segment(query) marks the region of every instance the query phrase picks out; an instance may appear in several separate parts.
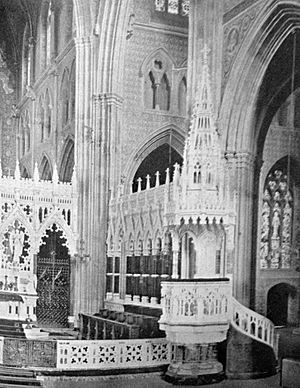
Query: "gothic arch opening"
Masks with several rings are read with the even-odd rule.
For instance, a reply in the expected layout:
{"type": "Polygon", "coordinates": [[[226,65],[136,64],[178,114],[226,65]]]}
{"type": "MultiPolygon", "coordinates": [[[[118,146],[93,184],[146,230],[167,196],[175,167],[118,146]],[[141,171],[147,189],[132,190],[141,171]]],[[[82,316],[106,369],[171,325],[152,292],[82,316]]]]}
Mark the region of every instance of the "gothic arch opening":
{"type": "Polygon", "coordinates": [[[40,247],[37,259],[37,291],[38,295],[37,308],[37,318],[39,325],[43,325],[49,327],[67,327],[68,323],[68,317],[70,313],[70,256],[67,248],[65,244],[66,240],[63,236],[63,232],[54,223],[46,232],[43,238],[43,243],[40,247]]]}
{"type": "Polygon", "coordinates": [[[182,165],[183,159],[181,155],[171,146],[165,143],[161,145],[151,152],[142,162],[138,168],[134,176],[132,188],[132,191],[135,192],[138,190],[138,179],[141,178],[141,188],[144,189],[146,188],[146,178],[148,174],[150,177],[150,187],[154,187],[156,182],[156,173],[159,172],[160,182],[165,184],[166,171],[168,167],[170,170],[170,181],[172,181],[173,167],[175,163],[182,165]]]}
{"type": "Polygon", "coordinates": [[[279,283],[271,288],[268,292],[267,297],[267,317],[277,326],[284,326],[288,324],[290,320],[290,315],[292,315],[295,307],[293,302],[296,296],[296,288],[286,283],[279,283]]]}
{"type": "Polygon", "coordinates": [[[41,163],[40,167],[41,175],[41,180],[52,180],[52,169],[49,161],[47,157],[45,156],[44,156],[41,163]]]}

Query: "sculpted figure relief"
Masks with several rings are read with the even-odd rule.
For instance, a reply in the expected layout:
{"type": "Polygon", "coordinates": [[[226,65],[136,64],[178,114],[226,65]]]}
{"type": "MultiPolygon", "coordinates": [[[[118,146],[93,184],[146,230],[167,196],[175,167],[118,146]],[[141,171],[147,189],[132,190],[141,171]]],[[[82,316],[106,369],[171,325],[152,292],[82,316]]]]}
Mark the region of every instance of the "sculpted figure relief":
{"type": "Polygon", "coordinates": [[[12,261],[14,261],[18,262],[21,255],[22,255],[24,240],[24,233],[21,229],[15,228],[11,231],[9,238],[9,244],[11,253],[12,261]]]}
{"type": "Polygon", "coordinates": [[[278,235],[280,224],[280,219],[277,211],[275,211],[273,217],[272,223],[273,231],[272,238],[276,238],[280,237],[278,235]]]}

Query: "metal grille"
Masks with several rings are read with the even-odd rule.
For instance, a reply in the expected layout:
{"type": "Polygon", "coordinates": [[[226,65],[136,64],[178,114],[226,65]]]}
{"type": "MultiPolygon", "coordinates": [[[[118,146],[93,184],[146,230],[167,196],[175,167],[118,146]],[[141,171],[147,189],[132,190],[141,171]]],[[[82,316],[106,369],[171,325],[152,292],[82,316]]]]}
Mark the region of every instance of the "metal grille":
{"type": "Polygon", "coordinates": [[[69,258],[60,258],[53,255],[53,257],[45,258],[38,257],[37,264],[37,290],[39,298],[37,302],[37,319],[39,324],[51,327],[67,327],[68,323],[68,318],[70,307],[70,267],[69,258]]]}

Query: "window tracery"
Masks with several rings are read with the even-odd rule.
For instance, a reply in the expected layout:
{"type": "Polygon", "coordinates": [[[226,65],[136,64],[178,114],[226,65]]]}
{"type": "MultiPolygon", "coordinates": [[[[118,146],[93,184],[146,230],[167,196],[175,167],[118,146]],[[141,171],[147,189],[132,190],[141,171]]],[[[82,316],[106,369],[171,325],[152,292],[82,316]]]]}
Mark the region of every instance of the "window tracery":
{"type": "Polygon", "coordinates": [[[189,14],[189,9],[190,1],[188,0],[155,0],[155,10],[159,12],[167,12],[167,13],[179,15],[184,16],[188,16],[189,14]]]}
{"type": "Polygon", "coordinates": [[[268,269],[291,268],[291,262],[292,227],[293,209],[293,195],[290,189],[286,169],[280,168],[273,170],[267,177],[264,188],[261,218],[260,260],[262,269],[268,269]]]}

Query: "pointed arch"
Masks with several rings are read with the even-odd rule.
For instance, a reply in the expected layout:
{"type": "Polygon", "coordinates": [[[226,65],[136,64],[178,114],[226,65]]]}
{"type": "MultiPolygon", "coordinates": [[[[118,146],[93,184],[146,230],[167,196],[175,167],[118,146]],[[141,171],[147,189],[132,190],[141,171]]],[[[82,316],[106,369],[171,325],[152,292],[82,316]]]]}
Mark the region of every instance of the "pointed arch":
{"type": "Polygon", "coordinates": [[[75,116],[75,104],[76,84],[76,64],[75,59],[72,63],[70,72],[70,76],[69,89],[70,87],[69,94],[69,105],[70,119],[73,120],[74,120],[75,116]]]}
{"type": "MultiPolygon", "coordinates": [[[[256,109],[259,96],[259,91],[268,68],[277,51],[292,31],[300,26],[300,7],[297,1],[284,1],[267,0],[258,14],[250,30],[257,31],[255,35],[251,33],[247,35],[232,66],[223,94],[219,122],[223,122],[224,134],[223,139],[228,150],[250,150],[255,154],[259,145],[261,151],[269,124],[259,114],[256,109]],[[228,107],[228,101],[233,102],[228,107]]],[[[268,107],[270,114],[266,115],[265,110],[260,113],[265,116],[273,117],[272,111],[278,109],[280,101],[284,95],[288,95],[290,88],[290,83],[288,79],[289,74],[281,74],[287,77],[280,90],[273,94],[268,102],[264,101],[263,107],[268,107]]],[[[295,76],[296,84],[300,78],[295,76]]]]}
{"type": "Polygon", "coordinates": [[[186,116],[187,112],[186,111],[186,107],[187,89],[187,83],[186,76],[184,75],[179,83],[178,92],[178,110],[180,115],[186,116]]]}
{"type": "Polygon", "coordinates": [[[68,226],[60,213],[56,212],[55,212],[50,214],[50,215],[42,225],[39,230],[37,236],[37,246],[39,246],[44,243],[43,242],[43,238],[44,236],[45,238],[47,229],[51,229],[54,224],[63,234],[63,236],[66,240],[66,245],[69,251],[70,256],[73,256],[76,252],[76,237],[69,226],[68,226]]]}
{"type": "MultiPolygon", "coordinates": [[[[127,164],[124,174],[127,178],[125,185],[125,190],[129,193],[132,182],[137,171],[142,161],[152,152],[159,147],[163,145],[170,145],[179,155],[183,155],[184,144],[185,138],[185,134],[184,130],[176,126],[171,124],[172,125],[166,125],[160,128],[155,132],[151,134],[148,138],[143,140],[137,148],[137,152],[132,155],[127,164]]],[[[164,182],[164,175],[162,178],[164,182]]]]}
{"type": "Polygon", "coordinates": [[[21,177],[27,179],[25,178],[30,178],[29,170],[24,164],[20,164],[20,171],[21,177]]]}
{"type": "Polygon", "coordinates": [[[44,129],[45,135],[49,137],[51,135],[52,125],[52,110],[51,95],[49,89],[47,88],[45,95],[44,110],[45,110],[44,129]]]}
{"type": "Polygon", "coordinates": [[[52,175],[53,171],[51,163],[49,157],[45,154],[44,154],[41,161],[39,170],[40,170],[41,181],[42,180],[52,180],[52,175]]]}
{"type": "Polygon", "coordinates": [[[69,70],[65,67],[63,74],[61,82],[60,93],[60,108],[61,112],[60,113],[62,129],[69,121],[69,113],[70,115],[69,108],[69,95],[70,91],[69,84],[69,70]]]}
{"type": "Polygon", "coordinates": [[[144,105],[146,109],[155,109],[167,111],[170,109],[171,86],[172,70],[174,66],[174,62],[165,49],[159,48],[146,57],[140,69],[140,75],[143,79],[144,95],[144,105]]]}
{"type": "Polygon", "coordinates": [[[65,182],[71,182],[74,166],[74,142],[73,138],[70,137],[66,139],[65,145],[62,153],[62,157],[60,165],[59,173],[60,181],[65,182]]]}
{"type": "MultiPolygon", "coordinates": [[[[168,70],[169,73],[175,64],[174,60],[171,56],[166,49],[161,47],[157,49],[152,52],[146,57],[144,59],[140,67],[139,74],[140,77],[142,77],[149,73],[152,68],[153,68],[154,62],[155,61],[159,62],[159,60],[162,64],[163,68],[168,70]]],[[[154,67],[157,68],[157,66],[154,67]]]]}

